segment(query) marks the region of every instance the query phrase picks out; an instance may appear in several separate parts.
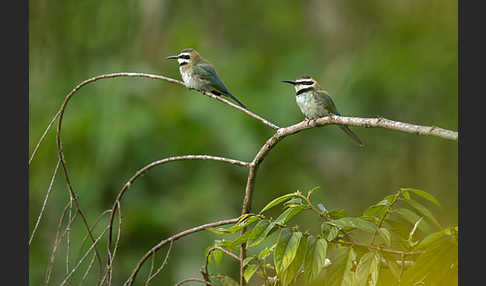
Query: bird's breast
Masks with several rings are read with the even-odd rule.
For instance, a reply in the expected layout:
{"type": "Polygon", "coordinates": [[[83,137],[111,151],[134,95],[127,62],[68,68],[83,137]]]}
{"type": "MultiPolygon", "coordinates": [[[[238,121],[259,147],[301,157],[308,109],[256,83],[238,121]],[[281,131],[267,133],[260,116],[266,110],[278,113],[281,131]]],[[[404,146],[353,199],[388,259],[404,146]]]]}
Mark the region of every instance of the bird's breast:
{"type": "Polygon", "coordinates": [[[316,97],[311,94],[307,93],[303,93],[296,96],[296,101],[301,111],[306,117],[310,119],[314,119],[328,115],[322,103],[317,100],[316,97]]]}
{"type": "Polygon", "coordinates": [[[180,70],[181,75],[186,87],[198,89],[199,87],[198,81],[197,80],[193,73],[188,69],[183,69],[183,67],[181,67],[180,70]]]}

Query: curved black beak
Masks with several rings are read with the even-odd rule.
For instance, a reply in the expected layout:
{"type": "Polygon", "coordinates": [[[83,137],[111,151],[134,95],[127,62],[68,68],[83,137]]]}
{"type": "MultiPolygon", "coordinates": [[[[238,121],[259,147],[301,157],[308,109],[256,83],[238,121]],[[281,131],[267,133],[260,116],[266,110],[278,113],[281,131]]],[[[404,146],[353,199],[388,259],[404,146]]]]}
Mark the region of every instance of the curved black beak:
{"type": "Polygon", "coordinates": [[[284,80],[281,82],[288,83],[294,85],[297,83],[294,81],[288,80],[284,80]]]}
{"type": "Polygon", "coordinates": [[[174,55],[176,56],[169,56],[165,58],[167,59],[178,59],[178,55],[174,55]]]}

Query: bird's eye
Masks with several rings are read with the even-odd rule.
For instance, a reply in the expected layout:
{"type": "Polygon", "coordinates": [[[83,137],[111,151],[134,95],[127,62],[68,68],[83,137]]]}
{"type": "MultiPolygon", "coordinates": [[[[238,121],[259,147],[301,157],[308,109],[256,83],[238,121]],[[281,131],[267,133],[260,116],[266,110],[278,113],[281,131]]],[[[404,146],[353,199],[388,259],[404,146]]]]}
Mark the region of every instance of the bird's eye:
{"type": "Polygon", "coordinates": [[[184,59],[190,59],[190,56],[188,55],[180,55],[179,58],[184,59]]]}
{"type": "Polygon", "coordinates": [[[302,82],[298,82],[298,84],[305,85],[312,85],[315,83],[312,81],[300,81],[302,82]]]}

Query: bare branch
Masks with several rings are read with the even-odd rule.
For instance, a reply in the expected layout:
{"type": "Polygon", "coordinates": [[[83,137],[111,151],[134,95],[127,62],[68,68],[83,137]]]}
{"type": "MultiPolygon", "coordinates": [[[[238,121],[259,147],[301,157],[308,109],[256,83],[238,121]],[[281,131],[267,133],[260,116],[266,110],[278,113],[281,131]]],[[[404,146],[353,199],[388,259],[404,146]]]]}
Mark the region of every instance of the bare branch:
{"type": "MultiPolygon", "coordinates": [[[[152,274],[153,267],[151,270],[149,274],[149,276],[145,284],[148,286],[153,278],[160,273],[160,272],[165,266],[167,264],[170,253],[171,252],[174,241],[171,241],[169,245],[169,248],[167,252],[164,260],[161,265],[153,275],[152,274]]],[[[155,254],[152,254],[152,257],[155,258],[155,254]]]]}
{"type": "Polygon", "coordinates": [[[249,163],[237,160],[230,159],[222,157],[211,156],[207,155],[187,155],[183,156],[179,156],[171,157],[155,161],[147,165],[141,169],[136,172],[127,182],[123,187],[119,193],[116,199],[112,208],[112,212],[110,217],[110,221],[108,243],[108,251],[111,251],[111,247],[112,227],[114,214],[116,211],[117,205],[121,200],[123,196],[126,191],[133,183],[138,177],[146,172],[152,168],[169,162],[185,160],[208,160],[219,161],[229,163],[235,165],[241,166],[248,167],[249,163]]]}
{"type": "Polygon", "coordinates": [[[240,262],[241,262],[241,258],[231,252],[223,248],[218,246],[213,246],[215,247],[210,248],[207,253],[204,267],[204,271],[202,270],[201,269],[201,273],[206,282],[211,282],[209,279],[208,267],[209,261],[209,257],[212,251],[219,250],[236,260],[240,262]]]}
{"type": "Polygon", "coordinates": [[[197,282],[205,284],[209,286],[214,286],[214,284],[210,283],[210,282],[195,278],[187,278],[189,279],[185,279],[181,281],[176,284],[175,285],[175,286],[179,286],[189,282],[197,282]]]}
{"type": "Polygon", "coordinates": [[[146,260],[153,254],[166,244],[170,242],[175,241],[185,236],[210,228],[223,225],[231,224],[237,222],[240,218],[232,218],[234,219],[229,219],[215,222],[202,225],[183,231],[164,240],[160,242],[151,249],[141,258],[132,272],[132,273],[128,279],[124,284],[124,285],[128,286],[132,285],[135,279],[138,272],[146,260]]]}
{"type": "Polygon", "coordinates": [[[29,246],[30,246],[34,237],[34,236],[39,224],[44,212],[47,202],[49,196],[56,177],[58,170],[60,162],[60,160],[58,160],[53,175],[52,175],[50,184],[48,188],[47,193],[44,200],[40,213],[38,217],[35,225],[30,238],[29,241],[29,246]]]}

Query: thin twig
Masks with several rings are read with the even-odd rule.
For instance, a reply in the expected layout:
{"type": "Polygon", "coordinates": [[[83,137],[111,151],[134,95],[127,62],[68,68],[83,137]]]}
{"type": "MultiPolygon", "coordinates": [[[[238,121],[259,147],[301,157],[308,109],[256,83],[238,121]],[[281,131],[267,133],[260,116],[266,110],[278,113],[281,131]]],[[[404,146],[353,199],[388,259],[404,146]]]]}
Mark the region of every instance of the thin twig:
{"type": "Polygon", "coordinates": [[[104,230],[94,242],[86,252],[85,254],[71,271],[63,280],[60,285],[61,286],[65,285],[70,278],[89,254],[95,247],[95,246],[100,240],[106,232],[108,230],[107,226],[104,230]]]}
{"type": "Polygon", "coordinates": [[[160,242],[152,248],[141,258],[132,272],[130,276],[124,284],[124,285],[128,286],[132,285],[135,279],[138,272],[144,263],[151,255],[157,251],[163,246],[171,241],[175,241],[183,237],[191,234],[197,232],[210,228],[223,225],[231,224],[237,222],[240,218],[234,218],[232,219],[224,220],[206,224],[202,225],[183,231],[164,240],[160,242]]]}
{"type": "MultiPolygon", "coordinates": [[[[164,260],[160,267],[158,268],[156,272],[152,275],[152,272],[153,268],[151,269],[147,280],[145,284],[146,285],[148,286],[149,285],[151,280],[160,273],[160,271],[164,268],[168,261],[169,256],[171,252],[174,241],[171,241],[169,245],[169,248],[167,252],[164,260]]],[[[152,256],[152,258],[155,258],[155,252],[152,256]]]]}
{"type": "Polygon", "coordinates": [[[219,250],[231,257],[239,262],[241,262],[241,258],[231,252],[223,248],[218,246],[214,246],[208,250],[205,261],[204,269],[205,270],[200,272],[205,280],[206,281],[211,282],[209,279],[208,265],[209,263],[209,257],[212,251],[219,250]]]}
{"type": "MultiPolygon", "coordinates": [[[[46,269],[46,276],[44,284],[48,285],[52,271],[53,264],[54,262],[57,249],[62,239],[66,233],[66,231],[64,231],[61,235],[61,230],[62,224],[69,208],[71,207],[72,201],[70,200],[66,205],[59,220],[58,226],[56,232],[53,248],[51,252],[50,258],[46,269]]],[[[68,221],[68,225],[70,225],[74,219],[76,215],[77,214],[74,215],[71,221],[68,221]]]]}
{"type": "Polygon", "coordinates": [[[31,163],[35,155],[44,139],[52,125],[60,114],[60,109],[52,119],[48,125],[46,129],[42,135],[32,153],[30,159],[29,157],[29,161],[28,165],[30,166],[31,163]]]}
{"type": "Polygon", "coordinates": [[[43,215],[49,196],[55,180],[58,170],[60,164],[60,160],[58,160],[48,188],[47,193],[44,199],[44,200],[40,213],[38,217],[35,225],[30,238],[29,241],[29,247],[31,244],[39,224],[43,215]]]}

